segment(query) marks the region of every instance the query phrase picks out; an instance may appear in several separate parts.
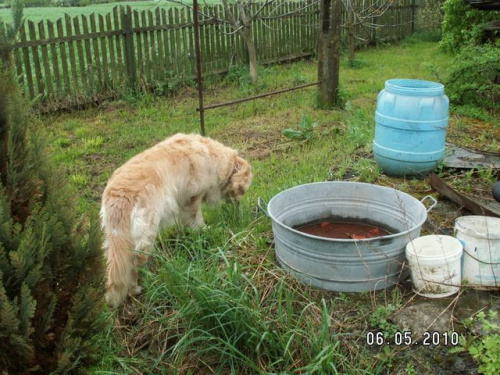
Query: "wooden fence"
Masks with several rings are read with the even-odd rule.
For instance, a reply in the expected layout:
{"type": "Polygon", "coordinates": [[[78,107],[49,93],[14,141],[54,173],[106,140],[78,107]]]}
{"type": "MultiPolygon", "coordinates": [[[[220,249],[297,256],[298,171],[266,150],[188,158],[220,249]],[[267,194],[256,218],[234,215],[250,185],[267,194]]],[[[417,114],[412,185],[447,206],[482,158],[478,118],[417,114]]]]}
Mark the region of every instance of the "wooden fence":
{"type": "MultiPolygon", "coordinates": [[[[191,10],[184,8],[158,8],[148,11],[138,11],[128,7],[118,6],[109,14],[72,17],[67,15],[55,21],[47,20],[36,23],[27,21],[20,30],[19,41],[14,45],[13,56],[17,75],[29,98],[52,108],[77,105],[99,100],[129,90],[165,91],[183,80],[192,79],[196,76],[196,60],[194,46],[194,27],[191,10]]],[[[302,2],[276,2],[262,11],[252,24],[253,37],[256,43],[259,63],[274,63],[309,56],[315,54],[319,11],[318,1],[306,0],[302,2]]],[[[228,25],[222,22],[227,16],[222,6],[202,7],[199,18],[202,64],[204,75],[226,72],[230,66],[247,63],[247,58],[244,43],[228,25]]],[[[412,13],[412,0],[402,0],[378,19],[377,23],[384,26],[367,35],[367,28],[358,27],[356,31],[367,44],[375,38],[399,39],[411,33],[412,13]]]]}

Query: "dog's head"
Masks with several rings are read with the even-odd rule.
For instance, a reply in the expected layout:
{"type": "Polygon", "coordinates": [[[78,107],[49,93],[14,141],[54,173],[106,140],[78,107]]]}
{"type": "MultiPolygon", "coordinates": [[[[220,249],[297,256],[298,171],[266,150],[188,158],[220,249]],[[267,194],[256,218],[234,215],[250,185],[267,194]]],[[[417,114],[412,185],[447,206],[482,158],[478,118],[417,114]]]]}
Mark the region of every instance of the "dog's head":
{"type": "Polygon", "coordinates": [[[248,162],[242,158],[236,155],[233,169],[228,181],[223,190],[222,193],[225,197],[239,201],[249,188],[252,180],[252,175],[251,168],[248,162]]]}

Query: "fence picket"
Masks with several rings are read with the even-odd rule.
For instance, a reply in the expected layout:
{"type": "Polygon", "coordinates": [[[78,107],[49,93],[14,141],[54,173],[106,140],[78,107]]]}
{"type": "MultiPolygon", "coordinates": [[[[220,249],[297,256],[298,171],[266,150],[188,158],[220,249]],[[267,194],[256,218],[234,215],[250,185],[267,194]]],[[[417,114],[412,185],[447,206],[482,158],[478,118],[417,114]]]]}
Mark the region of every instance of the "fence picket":
{"type": "MultiPolygon", "coordinates": [[[[88,87],[87,82],[87,76],[85,66],[84,56],[83,51],[82,42],[80,38],[76,38],[76,51],[78,58],[77,60],[79,65],[79,69],[78,74],[83,92],[86,92],[88,87]]],[[[78,17],[73,17],[73,31],[75,36],[80,36],[81,34],[80,27],[80,23],[78,17]]]]}
{"type": "Polygon", "coordinates": [[[65,16],[66,31],[66,35],[71,38],[68,43],[69,55],[69,59],[70,63],[69,63],[68,67],[71,71],[72,79],[72,85],[73,93],[77,98],[80,94],[80,87],[78,83],[78,78],[76,60],[74,47],[74,43],[71,39],[72,34],[72,27],[71,18],[67,13],[65,16]]]}
{"type": "Polygon", "coordinates": [[[101,61],[102,67],[102,77],[103,81],[102,82],[103,86],[101,87],[110,89],[112,86],[112,79],[109,73],[110,69],[109,64],[107,44],[107,40],[105,32],[105,20],[103,16],[99,14],[98,18],[99,24],[99,29],[100,39],[99,37],[100,45],[100,54],[102,57],[101,61]]]}
{"type": "MultiPolygon", "coordinates": [[[[117,60],[115,54],[115,37],[111,37],[107,39],[108,43],[109,59],[109,69],[110,83],[113,88],[117,87],[116,83],[120,81],[118,74],[117,60]]],[[[105,17],[105,26],[106,30],[112,30],[112,26],[111,13],[108,13],[105,17]]]]}
{"type": "Polygon", "coordinates": [[[181,60],[185,57],[185,52],[182,47],[179,24],[180,25],[179,8],[173,8],[174,10],[173,18],[175,27],[174,28],[175,48],[176,54],[175,58],[177,62],[177,69],[174,77],[178,78],[178,77],[182,75],[182,64],[181,60]]]}
{"type": "Polygon", "coordinates": [[[186,11],[185,13],[186,8],[182,8],[180,14],[180,22],[182,26],[180,31],[181,35],[183,53],[184,57],[182,60],[183,61],[182,68],[184,73],[183,76],[185,77],[191,74],[190,65],[189,63],[190,59],[190,51],[188,45],[186,29],[186,11]]]}
{"type": "MultiPolygon", "coordinates": [[[[23,63],[25,70],[25,75],[29,93],[31,99],[35,97],[33,77],[31,66],[29,49],[26,47],[22,48],[23,58],[23,63]]],[[[27,43],[26,30],[25,28],[21,28],[20,33],[19,31],[19,36],[21,43],[25,44],[27,43]]]]}
{"type": "MultiPolygon", "coordinates": [[[[63,94],[70,95],[71,93],[70,76],[68,68],[67,48],[67,44],[61,43],[59,45],[59,54],[61,58],[62,78],[63,76],[64,84],[63,94]]],[[[64,34],[62,19],[57,19],[56,24],[57,34],[58,38],[63,38],[64,34]]]]}
{"type": "Polygon", "coordinates": [[[188,35],[189,41],[189,48],[188,63],[189,69],[186,73],[187,76],[194,76],[196,73],[196,61],[194,43],[194,29],[192,25],[193,25],[192,12],[188,10],[187,15],[187,24],[190,25],[186,27],[190,30],[185,33],[188,35]]]}
{"type": "Polygon", "coordinates": [[[25,78],[23,70],[22,57],[22,51],[20,48],[19,50],[15,51],[17,50],[12,51],[14,62],[16,69],[16,73],[18,81],[20,85],[24,85],[25,82],[25,78]]]}
{"type": "MultiPolygon", "coordinates": [[[[142,31],[144,51],[143,58],[144,65],[145,75],[147,82],[151,84],[153,75],[152,76],[151,61],[151,51],[149,41],[149,36],[147,31],[142,31]]],[[[141,23],[142,27],[146,29],[147,23],[146,11],[141,11],[141,23]]]]}
{"type": "MultiPolygon", "coordinates": [[[[127,78],[124,73],[124,57],[122,51],[122,36],[118,34],[115,37],[116,59],[116,65],[118,76],[118,82],[126,82],[127,78]]],[[[114,30],[123,30],[120,22],[120,8],[121,7],[117,6],[113,8],[113,20],[114,30]]]]}
{"type": "MultiPolygon", "coordinates": [[[[88,77],[88,85],[89,91],[94,91],[94,88],[97,88],[94,81],[94,78],[97,74],[97,66],[93,60],[92,56],[91,39],[85,39],[83,47],[86,59],[85,75],[88,77]]],[[[82,26],[83,34],[88,35],[90,34],[89,30],[88,19],[86,15],[82,15],[82,26]]],[[[92,37],[92,42],[94,39],[92,37]]]]}
{"type": "MultiPolygon", "coordinates": [[[[51,43],[50,47],[52,63],[53,74],[55,81],[56,88],[59,89],[61,88],[61,80],[60,76],[58,56],[56,47],[55,43],[51,43]]],[[[48,36],[50,40],[56,39],[55,38],[54,24],[52,21],[48,20],[47,22],[47,26],[48,36]]]]}
{"type": "MultiPolygon", "coordinates": [[[[38,92],[40,93],[44,92],[44,87],[42,74],[40,61],[39,59],[38,50],[36,46],[31,46],[31,54],[33,59],[35,70],[35,74],[38,92]]],[[[33,21],[28,21],[29,36],[31,41],[38,39],[36,35],[35,25],[33,21]]]]}
{"type": "MultiPolygon", "coordinates": [[[[156,32],[157,46],[157,53],[158,75],[158,80],[165,76],[165,57],[164,48],[165,44],[164,37],[164,32],[158,28],[156,32]]],[[[161,12],[159,7],[156,8],[154,14],[155,18],[155,26],[162,25],[161,12]]]]}
{"type": "Polygon", "coordinates": [[[169,34],[169,39],[168,43],[171,47],[170,54],[172,61],[172,67],[171,76],[175,78],[180,70],[179,63],[179,57],[177,54],[177,39],[175,33],[174,25],[176,25],[172,7],[168,11],[168,23],[171,28],[169,34]]]}
{"type": "MultiPolygon", "coordinates": [[[[52,86],[51,79],[52,75],[50,69],[48,53],[47,49],[47,45],[43,45],[40,49],[43,69],[43,72],[41,76],[46,78],[44,81],[46,88],[46,95],[50,95],[52,92],[52,86]]],[[[45,33],[43,21],[40,21],[37,26],[38,26],[38,35],[41,40],[45,40],[45,33]]]]}
{"type": "MultiPolygon", "coordinates": [[[[141,87],[144,87],[146,81],[144,78],[144,67],[143,48],[141,32],[135,33],[136,39],[135,37],[136,51],[136,67],[138,75],[138,81],[141,87]]],[[[133,11],[134,26],[135,30],[140,28],[140,21],[139,12],[136,10],[133,11]]]]}
{"type": "MultiPolygon", "coordinates": [[[[92,44],[93,56],[95,76],[93,79],[97,81],[95,89],[101,89],[103,86],[103,74],[101,64],[101,60],[99,54],[99,46],[98,37],[92,38],[92,44]]],[[[89,16],[90,20],[90,30],[92,34],[98,35],[96,23],[96,19],[94,12],[89,16]]]]}

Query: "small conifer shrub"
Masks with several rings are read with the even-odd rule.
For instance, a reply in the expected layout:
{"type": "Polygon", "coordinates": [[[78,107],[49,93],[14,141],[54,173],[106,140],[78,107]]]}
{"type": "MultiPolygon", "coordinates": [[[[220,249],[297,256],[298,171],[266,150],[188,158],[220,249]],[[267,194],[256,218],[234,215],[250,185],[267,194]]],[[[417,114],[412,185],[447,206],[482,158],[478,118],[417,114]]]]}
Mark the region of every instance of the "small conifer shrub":
{"type": "Polygon", "coordinates": [[[74,196],[66,183],[66,177],[60,169],[56,168],[44,150],[43,140],[39,133],[29,125],[29,118],[13,73],[8,45],[11,38],[7,33],[9,29],[0,22],[0,375],[44,374],[73,374],[86,373],[85,368],[96,360],[96,334],[104,329],[107,322],[102,312],[103,302],[103,267],[100,229],[96,218],[80,218],[75,211],[74,196]]]}

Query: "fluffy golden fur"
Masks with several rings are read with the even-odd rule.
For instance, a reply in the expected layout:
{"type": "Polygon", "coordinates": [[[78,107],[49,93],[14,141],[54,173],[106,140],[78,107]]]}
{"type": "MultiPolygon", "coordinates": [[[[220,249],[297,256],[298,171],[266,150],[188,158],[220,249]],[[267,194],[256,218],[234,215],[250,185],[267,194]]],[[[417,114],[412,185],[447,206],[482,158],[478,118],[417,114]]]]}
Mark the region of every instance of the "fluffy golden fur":
{"type": "Polygon", "coordinates": [[[103,193],[101,209],[101,220],[105,238],[104,245],[107,262],[107,289],[106,300],[111,307],[116,308],[126,299],[128,293],[133,294],[141,293],[137,281],[137,267],[144,264],[152,250],[155,238],[159,229],[178,224],[194,227],[205,225],[200,207],[204,201],[211,206],[223,198],[240,199],[250,186],[252,175],[250,165],[233,150],[212,139],[193,134],[177,134],[132,158],[113,173],[103,193]]]}

